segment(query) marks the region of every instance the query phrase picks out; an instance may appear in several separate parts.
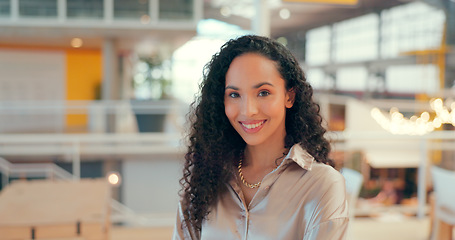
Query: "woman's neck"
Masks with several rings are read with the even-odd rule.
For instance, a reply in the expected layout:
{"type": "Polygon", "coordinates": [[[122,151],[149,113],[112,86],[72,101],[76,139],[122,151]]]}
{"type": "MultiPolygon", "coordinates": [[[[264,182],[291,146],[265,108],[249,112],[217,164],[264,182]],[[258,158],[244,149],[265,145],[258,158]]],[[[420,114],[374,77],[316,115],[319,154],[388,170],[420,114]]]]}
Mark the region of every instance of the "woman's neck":
{"type": "Polygon", "coordinates": [[[275,167],[280,163],[276,163],[276,159],[282,157],[286,150],[284,146],[284,141],[283,144],[274,144],[270,146],[249,146],[251,145],[246,146],[244,156],[245,165],[254,168],[264,168],[275,167]]]}

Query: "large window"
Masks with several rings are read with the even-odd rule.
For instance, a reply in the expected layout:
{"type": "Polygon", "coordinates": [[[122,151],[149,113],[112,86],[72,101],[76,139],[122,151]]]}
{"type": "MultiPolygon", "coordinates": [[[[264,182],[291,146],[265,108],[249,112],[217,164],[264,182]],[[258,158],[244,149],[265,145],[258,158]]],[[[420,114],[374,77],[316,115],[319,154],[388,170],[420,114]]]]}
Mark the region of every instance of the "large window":
{"type": "Polygon", "coordinates": [[[427,65],[420,65],[398,66],[392,66],[387,69],[386,74],[386,87],[390,92],[405,93],[418,93],[435,94],[440,89],[438,77],[438,68],[434,65],[429,64],[427,65]]]}
{"type": "Polygon", "coordinates": [[[332,80],[330,75],[329,77],[323,70],[316,68],[314,69],[310,69],[306,71],[306,78],[313,88],[317,90],[330,90],[334,88],[333,82],[333,78],[332,80]]]}
{"type": "Polygon", "coordinates": [[[57,0],[20,0],[19,3],[19,12],[20,16],[29,17],[27,16],[34,17],[56,17],[57,15],[57,0]]]}
{"type": "Polygon", "coordinates": [[[330,46],[331,30],[329,26],[318,28],[311,30],[307,33],[306,56],[305,55],[306,62],[310,65],[316,65],[325,64],[329,63],[330,57],[330,51],[331,47],[330,46]]]}
{"type": "Polygon", "coordinates": [[[401,54],[412,51],[438,48],[442,41],[445,18],[444,12],[429,5],[421,2],[416,2],[387,10],[382,13],[382,42],[381,51],[382,57],[387,58],[399,56],[401,54]]]}
{"type": "Polygon", "coordinates": [[[193,0],[160,0],[159,3],[159,16],[160,20],[191,20],[193,17],[193,0]]]}
{"type": "Polygon", "coordinates": [[[427,50],[432,50],[440,48],[442,41],[445,16],[443,11],[423,2],[414,2],[385,10],[380,14],[374,13],[339,22],[329,26],[320,27],[307,32],[306,39],[306,62],[309,67],[308,72],[308,79],[316,89],[330,89],[334,83],[337,89],[343,91],[385,91],[393,93],[404,94],[422,93],[433,94],[441,88],[439,78],[439,70],[433,59],[423,54],[427,50]],[[388,59],[418,54],[417,64],[387,66],[374,60],[383,58],[388,59]]]}
{"type": "Polygon", "coordinates": [[[370,14],[348,20],[335,24],[334,29],[334,60],[337,62],[348,62],[374,59],[378,57],[378,23],[379,19],[377,14],[370,14]]]}
{"type": "Polygon", "coordinates": [[[0,17],[3,16],[9,16],[10,14],[10,0],[0,0],[0,17]]]}
{"type": "Polygon", "coordinates": [[[150,18],[149,13],[149,1],[147,0],[114,0],[114,18],[117,19],[126,19],[141,20],[148,19],[150,18]]]}
{"type": "Polygon", "coordinates": [[[307,34],[306,60],[309,65],[314,65],[327,64],[331,62],[351,62],[374,59],[378,57],[378,28],[379,19],[377,14],[370,14],[344,21],[334,24],[333,29],[333,35],[330,26],[326,26],[310,30],[307,34]]]}
{"type": "Polygon", "coordinates": [[[68,18],[94,18],[99,19],[103,18],[103,0],[67,0],[67,14],[68,18]]]}
{"type": "Polygon", "coordinates": [[[363,67],[350,67],[348,68],[343,68],[338,70],[337,73],[337,83],[336,87],[338,90],[347,91],[365,91],[367,86],[368,73],[366,69],[363,67]]]}

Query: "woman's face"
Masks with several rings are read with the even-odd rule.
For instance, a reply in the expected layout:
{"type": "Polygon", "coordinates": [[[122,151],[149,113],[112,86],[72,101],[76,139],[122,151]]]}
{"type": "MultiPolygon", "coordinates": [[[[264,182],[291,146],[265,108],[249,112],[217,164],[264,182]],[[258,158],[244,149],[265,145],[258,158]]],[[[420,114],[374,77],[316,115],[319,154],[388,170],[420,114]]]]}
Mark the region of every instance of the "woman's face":
{"type": "Polygon", "coordinates": [[[225,93],[224,97],[225,113],[230,122],[234,128],[248,145],[265,145],[279,143],[283,144],[284,139],[286,135],[285,122],[286,108],[292,107],[294,98],[294,92],[286,90],[284,81],[277,69],[275,62],[261,55],[252,53],[237,56],[230,65],[226,75],[225,93]]]}

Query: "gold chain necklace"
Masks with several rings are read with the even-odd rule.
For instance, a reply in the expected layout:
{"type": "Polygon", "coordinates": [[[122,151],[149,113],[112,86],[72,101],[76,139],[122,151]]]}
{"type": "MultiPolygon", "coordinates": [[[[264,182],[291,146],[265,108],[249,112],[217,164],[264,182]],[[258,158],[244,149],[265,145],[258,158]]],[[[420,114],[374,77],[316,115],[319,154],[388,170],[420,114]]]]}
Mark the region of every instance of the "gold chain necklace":
{"type": "MultiPolygon", "coordinates": [[[[248,183],[245,179],[242,172],[242,167],[243,157],[240,157],[239,161],[238,170],[240,179],[245,186],[252,189],[260,187],[262,181],[257,182],[259,183],[252,184],[248,183]]],[[[284,152],[282,156],[276,159],[275,161],[279,159],[284,157],[286,154],[286,152],[284,152]]],[[[278,168],[279,164],[278,166],[274,168],[271,172],[275,171],[278,168]]],[[[244,154],[240,155],[243,156],[243,155],[244,154]]]]}

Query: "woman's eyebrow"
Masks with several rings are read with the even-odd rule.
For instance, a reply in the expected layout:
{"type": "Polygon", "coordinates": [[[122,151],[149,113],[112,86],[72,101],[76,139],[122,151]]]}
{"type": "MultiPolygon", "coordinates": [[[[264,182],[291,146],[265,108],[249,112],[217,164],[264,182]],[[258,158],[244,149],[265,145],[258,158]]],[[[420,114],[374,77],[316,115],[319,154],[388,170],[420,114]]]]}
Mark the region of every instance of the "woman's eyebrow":
{"type": "Polygon", "coordinates": [[[229,85],[225,87],[225,91],[226,90],[228,89],[239,90],[239,88],[234,86],[229,85]]]}
{"type": "Polygon", "coordinates": [[[274,85],[268,82],[261,82],[261,83],[254,85],[253,88],[257,88],[256,89],[261,87],[265,85],[268,85],[274,87],[274,85]]]}
{"type": "MultiPolygon", "coordinates": [[[[268,82],[263,82],[259,83],[253,86],[253,88],[257,89],[258,88],[263,87],[261,86],[268,85],[274,87],[274,85],[268,82]]],[[[229,85],[225,87],[225,90],[229,89],[238,90],[239,90],[239,88],[234,86],[229,85]]]]}

